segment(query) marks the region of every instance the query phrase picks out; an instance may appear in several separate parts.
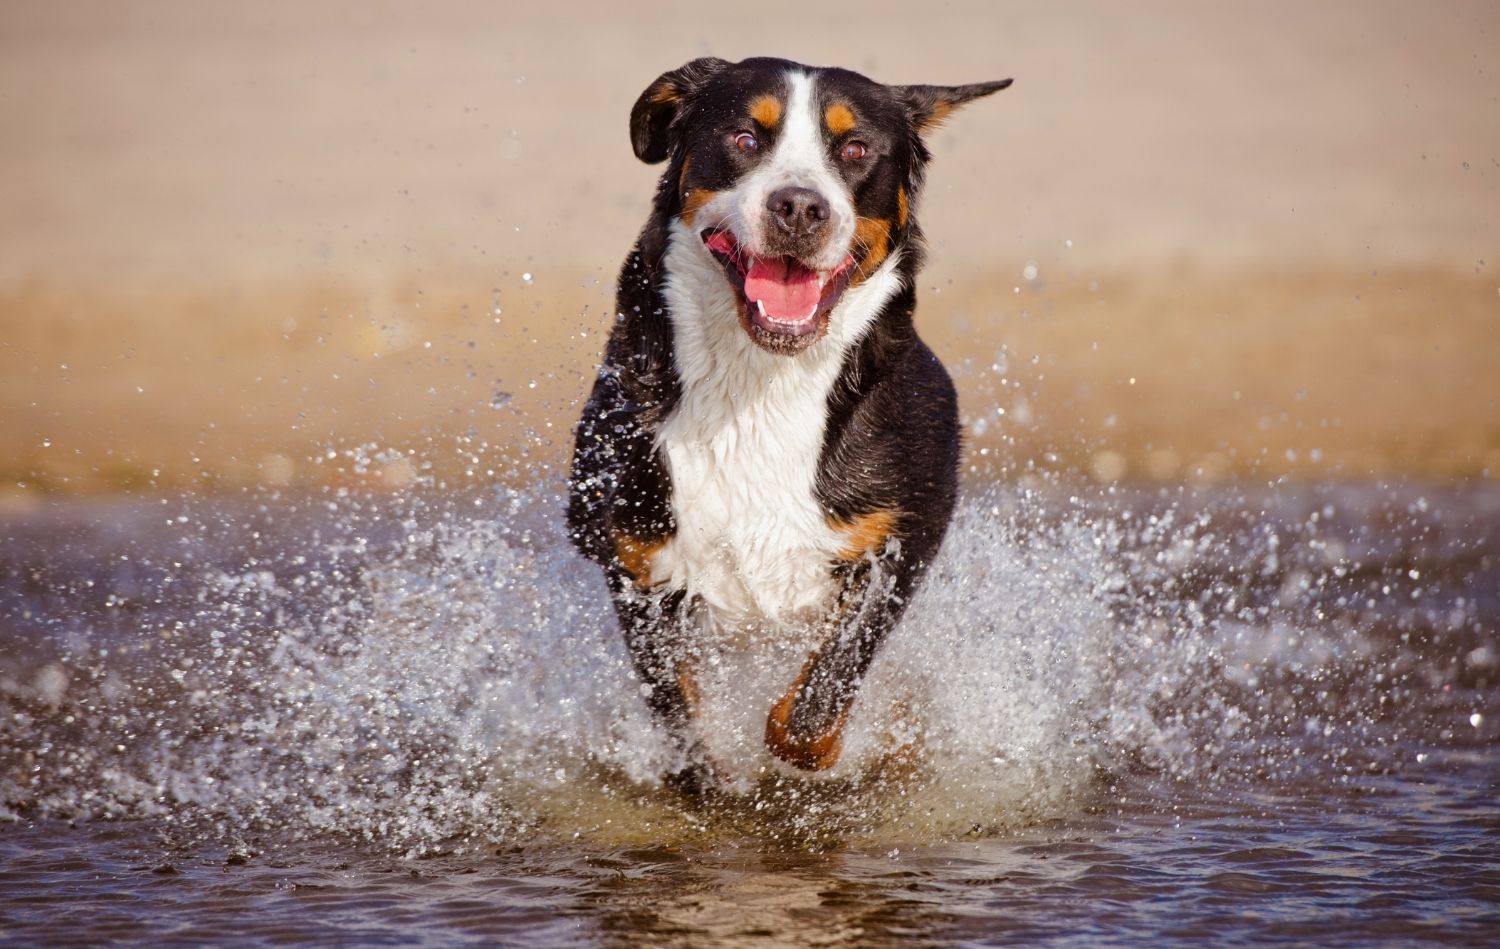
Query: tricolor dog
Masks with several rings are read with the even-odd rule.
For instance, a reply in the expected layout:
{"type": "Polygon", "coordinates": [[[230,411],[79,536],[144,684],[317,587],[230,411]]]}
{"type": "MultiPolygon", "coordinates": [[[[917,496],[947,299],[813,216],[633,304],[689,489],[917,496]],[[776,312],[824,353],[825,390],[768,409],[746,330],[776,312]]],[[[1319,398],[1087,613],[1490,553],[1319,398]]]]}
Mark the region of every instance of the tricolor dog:
{"type": "Polygon", "coordinates": [[[766,710],[765,743],[771,754],[801,770],[826,770],[842,753],[842,732],[863,677],[937,552],[955,504],[960,443],[955,392],[948,374],[914,329],[915,287],[924,245],[914,212],[929,156],[922,137],[963,103],[1008,87],[1010,80],[952,87],[883,85],[853,72],[760,57],[736,63],[705,57],[658,77],[635,102],[629,123],[634,152],[644,163],[666,162],[649,218],[619,277],[616,322],[576,433],[567,522],[575,544],[605,570],[627,648],[656,721],[669,730],[685,762],[670,783],[695,790],[714,778],[695,731],[699,702],[695,638],[717,624],[812,624],[817,642],[800,673],[766,710]]]}

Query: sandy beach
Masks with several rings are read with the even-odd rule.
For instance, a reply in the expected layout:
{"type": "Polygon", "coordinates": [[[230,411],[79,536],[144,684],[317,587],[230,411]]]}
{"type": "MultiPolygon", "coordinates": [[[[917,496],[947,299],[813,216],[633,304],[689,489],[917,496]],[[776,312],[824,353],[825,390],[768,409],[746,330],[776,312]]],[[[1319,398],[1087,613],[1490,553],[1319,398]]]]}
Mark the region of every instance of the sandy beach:
{"type": "Polygon", "coordinates": [[[556,462],[610,318],[612,276],[641,222],[655,171],[630,157],[624,123],[633,97],[659,72],[696,55],[776,54],[848,65],[889,81],[957,82],[1014,75],[1013,89],[960,115],[933,139],[937,158],[920,212],[933,247],[922,290],[921,327],[960,382],[976,463],[1012,474],[1057,465],[1112,478],[1492,476],[1500,469],[1500,140],[1500,15],[1482,2],[1419,11],[1396,3],[1208,9],[1186,4],[944,4],[902,32],[868,5],[859,16],[740,17],[730,10],[584,5],[571,17],[546,6],[297,4],[18,4],[0,10],[0,117],[8,131],[0,179],[0,472],[7,498],[155,485],[223,489],[254,483],[404,483],[426,471],[462,477],[473,450],[556,462]],[[366,445],[403,451],[403,460],[370,466],[325,457],[366,445]]]}

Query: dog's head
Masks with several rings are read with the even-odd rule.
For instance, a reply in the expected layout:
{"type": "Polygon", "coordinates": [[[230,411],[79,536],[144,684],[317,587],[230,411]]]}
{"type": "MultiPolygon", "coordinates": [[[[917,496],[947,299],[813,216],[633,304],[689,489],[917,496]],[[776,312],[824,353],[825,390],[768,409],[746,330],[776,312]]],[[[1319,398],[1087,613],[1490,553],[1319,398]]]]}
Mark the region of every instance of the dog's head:
{"type": "Polygon", "coordinates": [[[661,76],[642,93],[631,113],[631,136],[636,156],[648,163],[669,161],[658,198],[658,211],[681,222],[721,265],[739,303],[741,325],[755,343],[776,353],[797,354],[827,332],[830,317],[845,290],[866,280],[917,235],[911,212],[928,154],[921,137],[961,104],[1007,87],[1011,80],[952,87],[883,85],[848,70],[808,67],[778,59],[758,58],[736,63],[705,57],[661,76]]]}

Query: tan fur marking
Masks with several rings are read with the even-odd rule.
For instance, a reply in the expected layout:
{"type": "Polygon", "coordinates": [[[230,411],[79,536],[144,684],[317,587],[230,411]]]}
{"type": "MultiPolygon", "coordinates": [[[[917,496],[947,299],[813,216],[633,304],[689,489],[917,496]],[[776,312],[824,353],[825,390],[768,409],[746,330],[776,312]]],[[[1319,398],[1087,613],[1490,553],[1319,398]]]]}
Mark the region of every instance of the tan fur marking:
{"type": "Polygon", "coordinates": [[[832,767],[842,754],[842,732],[848,717],[847,708],[830,728],[821,734],[805,738],[791,735],[786,727],[797,696],[811,670],[816,654],[812,654],[798,678],[784,695],[773,707],[768,716],[765,735],[765,742],[769,750],[778,758],[803,770],[820,771],[832,767]]]}
{"type": "Polygon", "coordinates": [[[851,285],[861,283],[874,273],[888,255],[891,226],[889,221],[884,219],[859,217],[856,224],[855,237],[855,246],[864,250],[864,254],[851,280],[851,285]]]}
{"type": "Polygon", "coordinates": [[[688,189],[684,193],[681,217],[684,222],[690,229],[693,225],[694,219],[698,211],[716,196],[717,192],[707,189],[688,189]]]}
{"type": "Polygon", "coordinates": [[[854,114],[848,106],[836,103],[827,108],[824,115],[825,123],[830,131],[835,135],[841,135],[853,129],[856,124],[856,119],[854,114]]]}
{"type": "Polygon", "coordinates": [[[921,732],[916,728],[918,720],[907,699],[903,697],[893,703],[890,721],[883,737],[886,748],[881,765],[883,771],[898,779],[912,777],[918,761],[922,738],[921,732]],[[908,736],[903,738],[902,731],[908,736]]]}
{"type": "Polygon", "coordinates": [[[782,104],[776,97],[765,95],[758,98],[751,104],[750,111],[751,118],[764,128],[770,129],[778,124],[782,115],[782,104]]]}
{"type": "Polygon", "coordinates": [[[939,100],[934,105],[931,113],[920,127],[920,131],[926,131],[931,130],[942,124],[952,112],[954,108],[953,104],[945,100],[939,100]]]}
{"type": "Polygon", "coordinates": [[[701,692],[691,666],[688,661],[684,660],[677,663],[675,671],[677,682],[686,704],[689,717],[696,717],[701,704],[701,692]]]}
{"type": "Polygon", "coordinates": [[[679,101],[681,97],[676,87],[671,83],[665,83],[654,91],[651,97],[652,102],[658,104],[669,104],[679,101]]]}
{"type": "Polygon", "coordinates": [[[634,580],[638,588],[645,590],[652,586],[651,562],[654,557],[665,545],[663,541],[648,541],[620,532],[614,535],[616,557],[634,580]]]}
{"type": "Polygon", "coordinates": [[[707,203],[715,197],[717,193],[709,189],[689,188],[687,183],[692,167],[692,160],[689,156],[684,162],[679,176],[678,189],[682,199],[682,209],[680,216],[684,223],[691,227],[698,211],[707,203]]]}
{"type": "Polygon", "coordinates": [[[909,215],[909,206],[907,193],[904,186],[898,186],[897,202],[898,208],[898,225],[903,228],[907,226],[909,215]]]}
{"type": "Polygon", "coordinates": [[[897,520],[897,512],[883,510],[857,516],[849,521],[836,521],[830,518],[828,522],[829,528],[846,536],[846,543],[837,556],[844,560],[856,560],[869,552],[881,550],[895,529],[897,520]]]}

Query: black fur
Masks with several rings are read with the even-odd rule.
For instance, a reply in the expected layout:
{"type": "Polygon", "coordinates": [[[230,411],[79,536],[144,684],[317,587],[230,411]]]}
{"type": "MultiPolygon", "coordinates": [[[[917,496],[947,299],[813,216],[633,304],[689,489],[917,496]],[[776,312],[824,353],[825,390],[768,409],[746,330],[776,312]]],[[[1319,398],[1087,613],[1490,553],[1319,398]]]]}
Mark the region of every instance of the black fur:
{"type": "MultiPolygon", "coordinates": [[[[903,284],[860,343],[853,347],[832,390],[814,497],[832,522],[848,523],[880,511],[895,515],[892,539],[872,556],[829,565],[844,592],[829,607],[826,639],[805,668],[785,723],[788,735],[805,740],[838,729],[874,656],[900,616],[939,547],[955,503],[960,441],[955,393],[947,372],[915,332],[915,283],[924,252],[914,208],[929,155],[920,134],[962,102],[1007,86],[1005,82],[961,87],[885,86],[843,69],[808,69],[782,60],[754,59],[737,64],[702,58],[661,76],[642,93],[630,117],[634,153],[646,163],[666,162],[649,218],[620,274],[616,317],[601,369],[577,429],[567,518],[573,540],[584,554],[604,567],[635,668],[648,687],[648,703],[658,718],[684,744],[693,699],[685,692],[677,668],[693,639],[682,593],[642,588],[628,567],[621,543],[658,544],[674,535],[671,473],[653,441],[683,393],[673,360],[673,329],[663,296],[665,237],[693,190],[722,191],[732,185],[775,146],[776,127],[755,128],[767,143],[759,154],[746,154],[727,144],[726,131],[744,126],[750,103],[764,95],[784,95],[788,69],[802,68],[816,76],[820,112],[835,101],[849,105],[861,118],[855,133],[839,135],[823,130],[832,156],[855,134],[878,159],[838,165],[858,215],[888,225],[887,252],[899,250],[903,284]]],[[[700,763],[678,779],[690,787],[703,777],[700,763]]]]}

